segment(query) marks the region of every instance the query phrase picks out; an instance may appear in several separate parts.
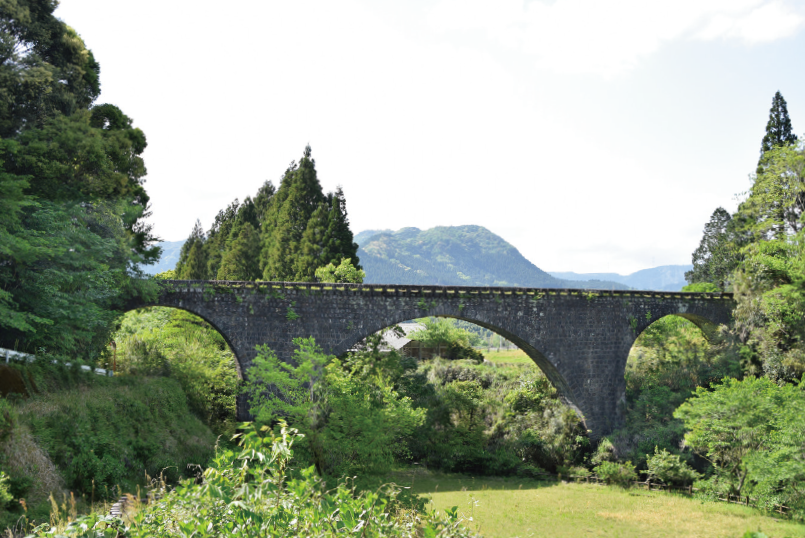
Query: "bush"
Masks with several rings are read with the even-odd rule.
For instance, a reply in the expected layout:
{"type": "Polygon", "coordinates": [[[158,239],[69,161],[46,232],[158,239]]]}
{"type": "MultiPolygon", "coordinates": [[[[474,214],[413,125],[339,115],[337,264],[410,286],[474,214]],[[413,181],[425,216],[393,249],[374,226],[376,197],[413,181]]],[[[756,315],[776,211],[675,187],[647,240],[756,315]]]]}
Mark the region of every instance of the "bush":
{"type": "Polygon", "coordinates": [[[517,414],[522,414],[539,408],[542,400],[541,395],[524,389],[517,389],[507,394],[504,398],[504,402],[517,414]]]}
{"type": "Polygon", "coordinates": [[[84,537],[87,528],[99,530],[94,536],[114,536],[126,538],[203,536],[207,537],[314,536],[410,537],[427,536],[450,538],[470,537],[472,533],[464,527],[456,508],[447,511],[447,517],[439,517],[434,513],[422,514],[418,508],[422,503],[406,506],[400,502],[401,488],[388,484],[375,491],[357,492],[348,480],[328,489],[313,467],[302,470],[292,477],[288,467],[293,457],[292,444],[302,436],[282,423],[277,437],[268,429],[265,438],[253,428],[243,425],[247,432],[240,437],[241,445],[237,451],[219,451],[209,468],[204,471],[201,485],[189,480],[183,483],[137,513],[131,526],[125,529],[119,520],[112,521],[96,516],[83,517],[59,529],[45,523],[34,531],[36,537],[84,537]],[[113,528],[101,533],[110,523],[113,528]]]}
{"type": "Polygon", "coordinates": [[[447,345],[446,355],[449,360],[470,360],[477,364],[480,364],[484,362],[484,355],[476,349],[458,342],[452,342],[447,345]]]}
{"type": "Polygon", "coordinates": [[[623,464],[612,462],[603,462],[594,468],[594,471],[601,480],[608,484],[620,486],[626,488],[630,487],[632,482],[637,480],[637,474],[634,465],[629,461],[623,464]]]}
{"type": "Polygon", "coordinates": [[[648,479],[653,481],[658,480],[664,484],[681,486],[685,486],[691,484],[702,476],[699,473],[689,467],[685,462],[681,461],[679,455],[673,455],[664,449],[661,451],[655,446],[654,455],[646,454],[648,469],[645,473],[648,479]]]}

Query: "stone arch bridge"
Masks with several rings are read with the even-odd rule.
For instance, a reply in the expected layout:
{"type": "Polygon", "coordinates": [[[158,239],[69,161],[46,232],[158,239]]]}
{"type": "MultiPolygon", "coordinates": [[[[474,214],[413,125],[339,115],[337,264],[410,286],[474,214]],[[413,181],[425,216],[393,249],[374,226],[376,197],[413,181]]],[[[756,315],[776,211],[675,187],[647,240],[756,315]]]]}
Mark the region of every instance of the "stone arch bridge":
{"type": "MultiPolygon", "coordinates": [[[[259,344],[267,344],[281,360],[290,361],[294,337],[314,337],[323,350],[338,356],[364,338],[380,330],[406,320],[429,316],[459,318],[492,330],[516,344],[537,364],[558,390],[565,402],[579,412],[593,438],[600,438],[622,424],[625,395],[624,371],[628,354],[637,336],[651,323],[669,314],[687,318],[710,336],[719,324],[729,324],[734,303],[731,294],[485,287],[209,281],[161,281],[161,293],[155,302],[130,307],[161,306],[183,309],[202,317],[220,332],[234,351],[242,374],[246,378],[259,344]]],[[[238,418],[245,421],[250,417],[248,403],[241,397],[238,402],[238,418]]]]}

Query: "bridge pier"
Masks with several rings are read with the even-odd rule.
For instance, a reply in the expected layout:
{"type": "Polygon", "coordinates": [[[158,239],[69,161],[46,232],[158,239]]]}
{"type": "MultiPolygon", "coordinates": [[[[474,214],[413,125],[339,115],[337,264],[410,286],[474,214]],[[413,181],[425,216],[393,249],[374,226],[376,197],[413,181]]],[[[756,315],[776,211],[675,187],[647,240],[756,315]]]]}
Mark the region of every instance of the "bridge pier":
{"type": "MultiPolygon", "coordinates": [[[[382,329],[407,320],[429,316],[453,317],[472,322],[501,334],[526,352],[549,378],[566,402],[580,413],[591,436],[598,439],[623,424],[625,396],[624,372],[628,354],[635,339],[649,325],[665,315],[681,315],[705,328],[730,323],[734,303],[730,294],[701,294],[661,292],[501,288],[260,282],[191,281],[162,281],[162,293],[154,303],[131,306],[164,306],[185,309],[207,320],[222,334],[236,355],[242,374],[247,377],[258,345],[267,344],[282,361],[291,361],[294,337],[313,337],[326,352],[339,356],[364,338],[382,329]]],[[[238,397],[238,418],[247,421],[250,417],[247,400],[238,397]]]]}

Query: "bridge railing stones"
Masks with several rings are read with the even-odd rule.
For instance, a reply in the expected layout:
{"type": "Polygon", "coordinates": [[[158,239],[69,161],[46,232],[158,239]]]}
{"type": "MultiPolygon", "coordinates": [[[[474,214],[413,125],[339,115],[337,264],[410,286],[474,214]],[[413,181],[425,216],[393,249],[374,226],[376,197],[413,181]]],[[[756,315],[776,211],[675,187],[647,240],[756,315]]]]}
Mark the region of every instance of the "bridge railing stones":
{"type": "Polygon", "coordinates": [[[588,298],[601,297],[632,297],[725,300],[733,300],[733,294],[725,292],[702,293],[698,292],[678,292],[643,290],[611,290],[564,288],[483,287],[469,286],[402,285],[384,284],[321,283],[303,282],[245,281],[211,280],[162,280],[161,282],[175,286],[190,288],[201,288],[208,287],[253,290],[257,291],[270,289],[308,291],[344,291],[397,296],[404,295],[440,294],[447,295],[505,295],[580,296],[588,298]]]}

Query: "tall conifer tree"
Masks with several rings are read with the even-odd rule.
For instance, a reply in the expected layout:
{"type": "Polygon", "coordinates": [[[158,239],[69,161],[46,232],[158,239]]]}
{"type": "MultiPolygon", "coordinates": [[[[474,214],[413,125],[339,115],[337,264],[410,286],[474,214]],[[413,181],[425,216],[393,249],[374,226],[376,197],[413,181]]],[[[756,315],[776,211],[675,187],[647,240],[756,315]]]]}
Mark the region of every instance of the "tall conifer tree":
{"type": "Polygon", "coordinates": [[[197,220],[187,240],[182,246],[180,253],[180,257],[175,269],[176,273],[178,279],[187,280],[200,280],[207,279],[209,275],[207,268],[207,258],[204,246],[206,238],[200,221],[197,220]]]}
{"type": "Polygon", "coordinates": [[[319,205],[312,215],[302,238],[300,252],[294,266],[294,280],[301,281],[313,281],[315,277],[315,270],[329,262],[325,257],[324,246],[327,240],[328,220],[328,206],[326,202],[319,205]]]}
{"type": "Polygon", "coordinates": [[[223,257],[217,276],[217,280],[255,280],[260,278],[258,253],[260,249],[260,239],[258,233],[250,222],[245,222],[239,229],[237,235],[229,244],[226,252],[223,257]]]}
{"type": "Polygon", "coordinates": [[[280,186],[270,203],[263,226],[263,249],[262,258],[264,280],[293,280],[297,274],[297,258],[301,253],[302,239],[312,215],[325,199],[315,168],[315,162],[311,157],[311,147],[307,146],[298,165],[294,164],[287,170],[280,186]]]}
{"type": "Polygon", "coordinates": [[[757,172],[758,176],[762,173],[764,164],[764,155],[773,148],[791,144],[797,141],[797,137],[793,132],[791,121],[787,109],[787,103],[779,91],[777,91],[774,96],[766,128],[766,132],[762,140],[757,172]]]}
{"type": "Polygon", "coordinates": [[[328,226],[325,245],[323,251],[323,265],[330,263],[338,266],[343,258],[349,258],[356,269],[361,270],[357,253],[359,246],[354,240],[354,236],[349,226],[345,198],[342,187],[339,185],[330,201],[330,210],[328,216],[328,226]]]}
{"type": "Polygon", "coordinates": [[[262,224],[267,212],[269,204],[274,195],[276,190],[273,184],[270,180],[266,180],[259,189],[253,200],[254,202],[257,219],[260,226],[256,230],[261,231],[262,224]]]}

